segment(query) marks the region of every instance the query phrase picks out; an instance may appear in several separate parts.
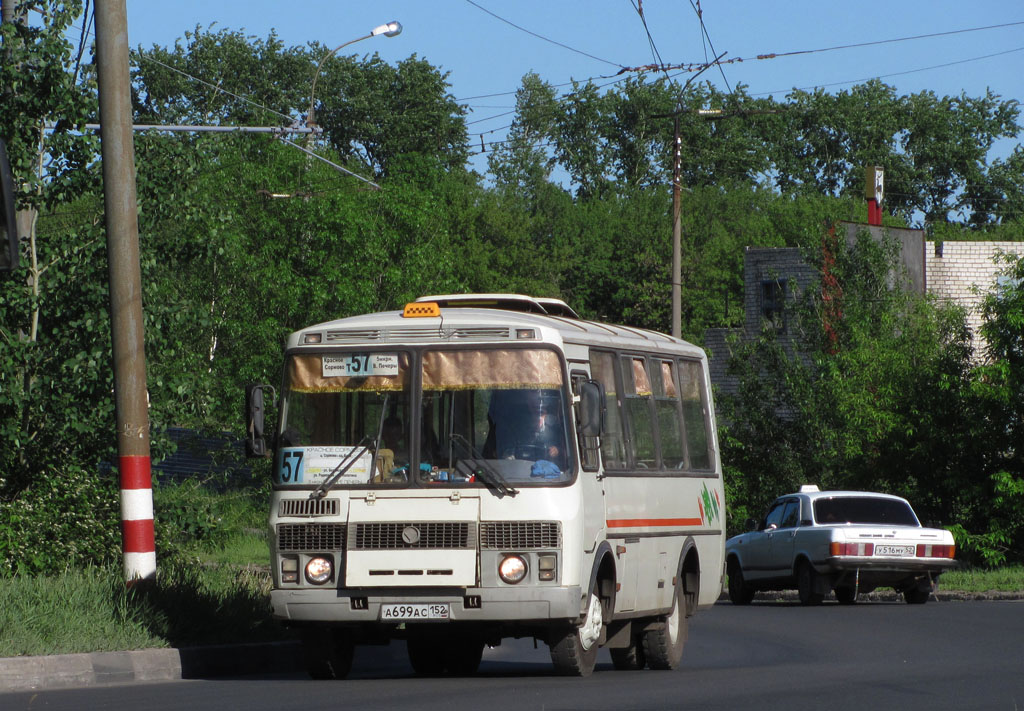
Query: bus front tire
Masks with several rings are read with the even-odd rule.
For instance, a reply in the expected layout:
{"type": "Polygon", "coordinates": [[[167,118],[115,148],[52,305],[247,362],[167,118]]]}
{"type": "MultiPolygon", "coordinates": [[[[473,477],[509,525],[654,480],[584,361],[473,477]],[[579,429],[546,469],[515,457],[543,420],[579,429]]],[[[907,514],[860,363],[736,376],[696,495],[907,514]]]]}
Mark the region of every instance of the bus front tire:
{"type": "Polygon", "coordinates": [[[323,680],[344,679],[350,672],[354,654],[354,643],[350,633],[346,630],[326,628],[307,628],[302,635],[302,644],[307,672],[312,679],[323,680]]]}
{"type": "Polygon", "coordinates": [[[586,617],[580,624],[556,633],[549,644],[553,664],[557,672],[564,675],[585,677],[590,675],[595,667],[601,634],[604,623],[603,602],[594,590],[590,595],[586,617]]]}

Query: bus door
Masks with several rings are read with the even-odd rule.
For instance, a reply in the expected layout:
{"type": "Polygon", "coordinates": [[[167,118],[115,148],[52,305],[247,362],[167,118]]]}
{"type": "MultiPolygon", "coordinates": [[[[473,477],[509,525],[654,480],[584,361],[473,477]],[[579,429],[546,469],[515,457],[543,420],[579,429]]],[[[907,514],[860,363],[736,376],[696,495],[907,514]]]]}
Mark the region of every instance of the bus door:
{"type": "MultiPolygon", "coordinates": [[[[577,443],[580,465],[579,480],[583,511],[584,535],[584,549],[588,552],[593,552],[599,540],[603,538],[602,532],[606,522],[605,496],[603,479],[601,473],[599,451],[599,439],[595,437],[584,437],[577,431],[577,443]]],[[[572,390],[574,398],[579,396],[580,385],[590,379],[589,366],[573,362],[571,376],[572,390]]],[[[579,405],[578,400],[574,405],[574,416],[577,424],[580,420],[579,405]]]]}

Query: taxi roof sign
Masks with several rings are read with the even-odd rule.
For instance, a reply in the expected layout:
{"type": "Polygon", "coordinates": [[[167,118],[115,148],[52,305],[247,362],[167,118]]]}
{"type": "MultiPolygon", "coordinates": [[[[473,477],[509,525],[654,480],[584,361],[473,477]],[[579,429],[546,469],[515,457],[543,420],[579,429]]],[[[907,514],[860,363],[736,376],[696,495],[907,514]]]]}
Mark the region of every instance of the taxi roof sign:
{"type": "Polygon", "coordinates": [[[437,317],[441,316],[441,307],[435,302],[410,302],[405,305],[402,315],[405,318],[437,317]]]}

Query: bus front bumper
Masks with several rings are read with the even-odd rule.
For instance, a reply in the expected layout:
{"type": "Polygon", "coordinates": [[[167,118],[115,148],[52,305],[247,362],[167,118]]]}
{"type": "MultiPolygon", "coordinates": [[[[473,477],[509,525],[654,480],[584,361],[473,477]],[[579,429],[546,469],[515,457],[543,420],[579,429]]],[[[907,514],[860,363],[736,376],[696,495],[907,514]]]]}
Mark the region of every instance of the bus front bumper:
{"type": "Polygon", "coordinates": [[[271,593],[273,616],[277,620],[298,622],[369,623],[381,622],[382,605],[397,604],[404,605],[447,603],[450,622],[518,622],[578,619],[581,613],[582,592],[579,586],[557,587],[531,587],[478,588],[431,590],[420,589],[404,592],[351,589],[274,589],[271,593]]]}

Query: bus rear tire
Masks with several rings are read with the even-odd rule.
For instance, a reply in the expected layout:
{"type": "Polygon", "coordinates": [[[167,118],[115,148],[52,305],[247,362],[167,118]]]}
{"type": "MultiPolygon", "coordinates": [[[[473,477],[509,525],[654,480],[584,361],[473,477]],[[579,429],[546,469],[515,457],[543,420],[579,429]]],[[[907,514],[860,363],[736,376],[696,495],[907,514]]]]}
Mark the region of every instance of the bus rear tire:
{"type": "Polygon", "coordinates": [[[564,675],[585,677],[592,673],[596,664],[600,638],[604,623],[603,604],[596,591],[591,591],[587,614],[581,624],[555,633],[555,637],[549,643],[552,661],[557,673],[564,675]]]}
{"type": "Polygon", "coordinates": [[[326,628],[306,628],[302,635],[302,644],[307,672],[312,679],[323,680],[344,679],[350,672],[354,654],[354,643],[351,635],[347,630],[326,628]]]}
{"type": "Polygon", "coordinates": [[[649,666],[652,670],[672,670],[678,667],[682,657],[683,650],[688,634],[687,601],[681,578],[675,590],[672,610],[660,626],[655,629],[646,631],[643,636],[643,647],[649,666]]]}
{"type": "Polygon", "coordinates": [[[622,648],[612,648],[609,650],[613,665],[616,670],[632,671],[633,670],[641,670],[646,667],[647,661],[641,636],[633,636],[628,647],[622,648]]]}

